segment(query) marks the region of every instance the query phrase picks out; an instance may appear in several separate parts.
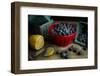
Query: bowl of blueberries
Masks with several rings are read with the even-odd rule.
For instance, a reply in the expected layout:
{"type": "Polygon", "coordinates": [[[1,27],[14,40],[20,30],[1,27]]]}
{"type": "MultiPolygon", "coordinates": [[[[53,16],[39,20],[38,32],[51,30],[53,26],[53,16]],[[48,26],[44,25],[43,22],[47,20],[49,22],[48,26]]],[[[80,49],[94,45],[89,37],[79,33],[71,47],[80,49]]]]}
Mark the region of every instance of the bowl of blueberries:
{"type": "Polygon", "coordinates": [[[54,43],[59,46],[64,47],[71,43],[73,40],[73,38],[74,40],[77,32],[76,33],[77,28],[76,30],[77,23],[75,22],[55,22],[55,23],[50,25],[48,29],[48,33],[54,43]]]}

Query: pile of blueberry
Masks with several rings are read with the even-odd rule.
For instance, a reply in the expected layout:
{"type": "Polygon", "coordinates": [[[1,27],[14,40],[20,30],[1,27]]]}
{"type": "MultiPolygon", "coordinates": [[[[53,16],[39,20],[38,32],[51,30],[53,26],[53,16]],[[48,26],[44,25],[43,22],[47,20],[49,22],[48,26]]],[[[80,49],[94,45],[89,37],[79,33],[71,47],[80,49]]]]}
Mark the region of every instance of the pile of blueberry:
{"type": "Polygon", "coordinates": [[[88,27],[87,23],[83,22],[80,22],[79,33],[77,39],[80,43],[85,43],[83,44],[87,45],[88,39],[88,29],[87,25],[88,27]]]}
{"type": "Polygon", "coordinates": [[[78,36],[78,41],[82,42],[83,43],[87,43],[87,33],[80,33],[78,36]]]}
{"type": "Polygon", "coordinates": [[[60,57],[64,59],[68,59],[69,57],[69,53],[72,52],[79,56],[83,55],[83,54],[82,50],[80,50],[72,45],[72,46],[67,49],[68,50],[62,51],[57,51],[56,54],[60,55],[60,57]]]}
{"type": "Polygon", "coordinates": [[[52,33],[55,33],[53,34],[64,36],[65,35],[69,35],[76,32],[76,26],[72,24],[68,23],[61,22],[57,24],[56,23],[54,29],[52,29],[52,33]]]}
{"type": "Polygon", "coordinates": [[[82,55],[82,50],[80,50],[72,45],[72,46],[68,48],[68,51],[73,51],[71,52],[76,53],[76,55],[82,55]]]}

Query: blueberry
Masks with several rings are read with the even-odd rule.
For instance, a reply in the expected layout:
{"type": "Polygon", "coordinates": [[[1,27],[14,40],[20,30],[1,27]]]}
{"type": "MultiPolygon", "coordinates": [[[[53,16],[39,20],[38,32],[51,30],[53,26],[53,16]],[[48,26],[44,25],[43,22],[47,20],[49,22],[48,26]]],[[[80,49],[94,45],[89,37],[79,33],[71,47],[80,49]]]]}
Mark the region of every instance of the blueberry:
{"type": "Polygon", "coordinates": [[[77,55],[82,55],[82,52],[77,52],[77,55]]]}
{"type": "Polygon", "coordinates": [[[56,28],[60,27],[59,26],[59,24],[56,24],[56,28]]]}
{"type": "Polygon", "coordinates": [[[66,25],[64,23],[63,28],[66,29],[66,25]]]}
{"type": "Polygon", "coordinates": [[[60,54],[61,58],[68,59],[68,54],[65,52],[61,52],[60,54]]]}
{"type": "Polygon", "coordinates": [[[68,47],[68,51],[72,51],[72,50],[71,46],[69,49],[68,47]]]}
{"type": "Polygon", "coordinates": [[[75,48],[73,48],[73,52],[76,53],[77,51],[77,49],[75,48]]]}
{"type": "Polygon", "coordinates": [[[74,31],[70,30],[70,34],[74,33],[72,32],[74,31]]]}
{"type": "Polygon", "coordinates": [[[66,29],[66,33],[69,33],[69,31],[70,30],[66,29]]]}
{"type": "Polygon", "coordinates": [[[62,29],[62,30],[64,33],[66,29],[62,29]]]}
{"type": "Polygon", "coordinates": [[[76,32],[75,31],[75,28],[72,28],[72,33],[76,32]]]}

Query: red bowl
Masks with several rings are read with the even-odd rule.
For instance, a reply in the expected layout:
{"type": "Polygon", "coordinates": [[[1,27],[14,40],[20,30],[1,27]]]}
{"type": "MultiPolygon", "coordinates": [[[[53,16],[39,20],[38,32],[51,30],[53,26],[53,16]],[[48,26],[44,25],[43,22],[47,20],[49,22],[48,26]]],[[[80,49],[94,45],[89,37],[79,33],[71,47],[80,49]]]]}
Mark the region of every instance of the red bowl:
{"type": "MultiPolygon", "coordinates": [[[[56,45],[64,47],[66,46],[72,42],[76,35],[76,32],[69,35],[64,35],[65,36],[57,35],[51,32],[52,29],[54,29],[54,28],[56,25],[55,25],[56,23],[55,23],[49,26],[49,28],[48,28],[48,33],[52,40],[56,45]]],[[[58,23],[58,22],[57,22],[58,23]]]]}

